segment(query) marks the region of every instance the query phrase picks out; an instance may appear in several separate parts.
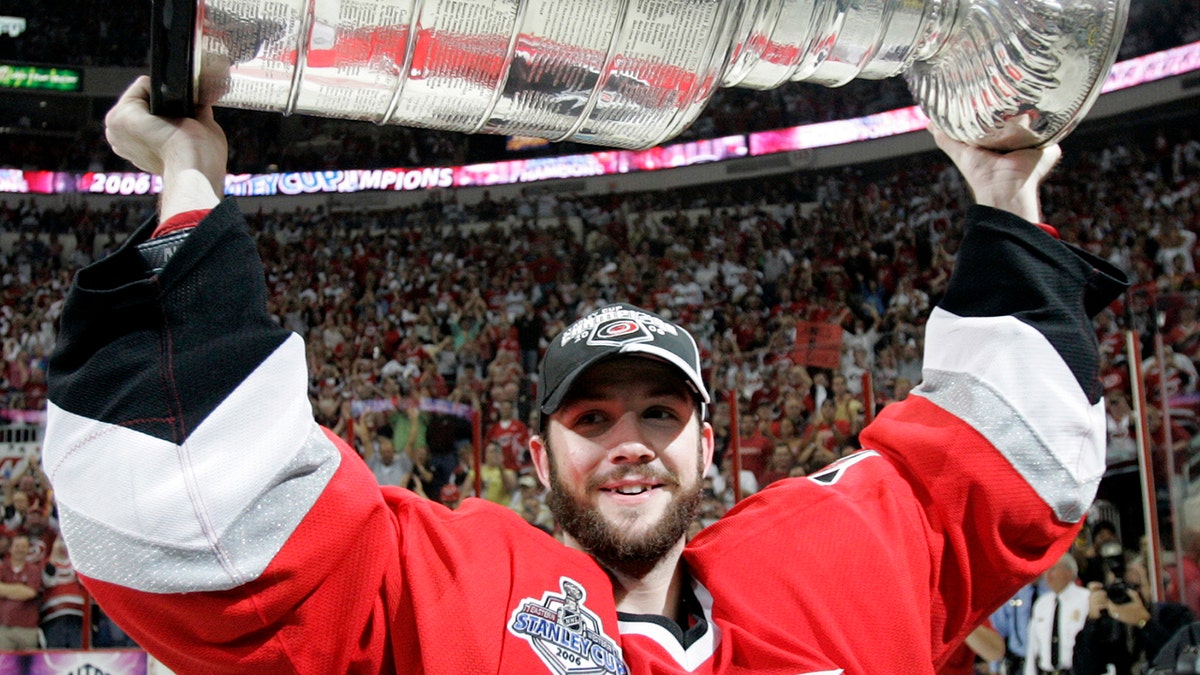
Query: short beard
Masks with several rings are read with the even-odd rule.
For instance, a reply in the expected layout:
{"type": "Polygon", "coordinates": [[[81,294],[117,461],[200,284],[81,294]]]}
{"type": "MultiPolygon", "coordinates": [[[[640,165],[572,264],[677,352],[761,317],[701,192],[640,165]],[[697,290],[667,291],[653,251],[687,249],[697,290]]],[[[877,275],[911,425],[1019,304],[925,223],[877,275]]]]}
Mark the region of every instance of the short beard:
{"type": "MultiPolygon", "coordinates": [[[[698,457],[697,479],[692,486],[675,496],[662,518],[645,536],[630,537],[619,528],[606,521],[595,507],[578,501],[562,482],[559,476],[553,454],[547,441],[546,447],[550,468],[550,489],[545,501],[556,521],[582,548],[608,570],[633,579],[643,579],[683,537],[698,514],[702,499],[700,475],[703,470],[703,459],[698,457]]],[[[660,473],[649,474],[664,480],[669,484],[678,484],[678,478],[660,473]]],[[[621,473],[625,475],[640,473],[635,469],[621,473]]]]}

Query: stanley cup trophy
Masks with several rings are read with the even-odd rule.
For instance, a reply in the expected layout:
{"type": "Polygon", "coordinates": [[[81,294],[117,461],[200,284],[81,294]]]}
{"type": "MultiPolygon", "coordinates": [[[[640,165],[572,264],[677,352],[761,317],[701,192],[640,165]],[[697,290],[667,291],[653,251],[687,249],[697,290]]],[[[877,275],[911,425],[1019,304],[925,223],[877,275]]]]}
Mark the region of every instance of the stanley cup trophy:
{"type": "Polygon", "coordinates": [[[679,134],[701,113],[717,87],[773,88],[793,80],[837,87],[858,78],[880,79],[902,74],[931,123],[960,141],[1003,151],[1052,143],[1069,133],[1093,104],[1114,60],[1127,17],[1129,0],[155,0],[152,34],[152,107],[157,114],[185,116],[196,102],[229,107],[342,118],[471,133],[522,135],[635,149],[657,145],[679,134]]]}

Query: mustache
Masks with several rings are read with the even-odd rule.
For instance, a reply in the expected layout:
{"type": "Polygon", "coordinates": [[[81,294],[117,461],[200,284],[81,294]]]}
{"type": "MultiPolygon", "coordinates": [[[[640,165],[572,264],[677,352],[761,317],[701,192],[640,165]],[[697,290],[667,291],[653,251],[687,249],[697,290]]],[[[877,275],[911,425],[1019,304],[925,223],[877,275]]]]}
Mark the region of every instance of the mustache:
{"type": "Polygon", "coordinates": [[[650,481],[668,487],[676,487],[680,485],[678,475],[672,472],[643,465],[631,467],[619,467],[601,475],[592,477],[587,484],[588,491],[598,490],[605,484],[628,479],[640,479],[650,481]]]}

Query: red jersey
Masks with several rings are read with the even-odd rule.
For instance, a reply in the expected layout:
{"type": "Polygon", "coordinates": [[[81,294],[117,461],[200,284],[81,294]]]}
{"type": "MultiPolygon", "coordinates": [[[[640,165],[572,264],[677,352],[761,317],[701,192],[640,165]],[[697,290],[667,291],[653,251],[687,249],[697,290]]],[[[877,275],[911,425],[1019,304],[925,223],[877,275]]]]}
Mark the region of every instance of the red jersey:
{"type": "Polygon", "coordinates": [[[70,561],[55,561],[51,560],[43,567],[43,578],[44,592],[40,609],[40,619],[42,623],[64,616],[83,616],[86,602],[86,593],[76,574],[70,561]]]}
{"type": "Polygon", "coordinates": [[[6,559],[0,561],[0,584],[19,584],[29,587],[37,594],[31,600],[17,600],[6,598],[0,598],[0,626],[31,628],[38,628],[39,621],[40,594],[42,590],[42,566],[38,563],[26,561],[19,570],[14,570],[10,560],[6,559]]]}
{"type": "Polygon", "coordinates": [[[889,406],[859,435],[864,449],[808,477],[778,480],[696,536],[683,552],[685,622],[617,613],[610,578],[589,555],[566,547],[501,506],[470,498],[455,512],[398,488],[382,487],[349,447],[316,424],[309,404],[303,342],[270,320],[256,248],[232,202],[226,201],[189,233],[161,273],[147,273],[136,248],[150,230],[135,234],[116,254],[79,272],[64,309],[61,341],[51,360],[51,395],[44,464],[57,492],[62,528],[79,573],[105,610],[143,646],[176,673],[598,673],[911,674],[932,675],[969,631],[1070,546],[1104,470],[1105,429],[1094,339],[1085,316],[1121,289],[1115,271],[1070,250],[1021,218],[978,206],[970,212],[956,274],[927,327],[924,381],[905,401],[889,406]]]}
{"type": "Polygon", "coordinates": [[[531,433],[527,425],[518,419],[497,421],[489,427],[485,436],[484,443],[495,441],[502,447],[504,455],[503,463],[506,468],[518,471],[530,465],[526,452],[531,433]]]}

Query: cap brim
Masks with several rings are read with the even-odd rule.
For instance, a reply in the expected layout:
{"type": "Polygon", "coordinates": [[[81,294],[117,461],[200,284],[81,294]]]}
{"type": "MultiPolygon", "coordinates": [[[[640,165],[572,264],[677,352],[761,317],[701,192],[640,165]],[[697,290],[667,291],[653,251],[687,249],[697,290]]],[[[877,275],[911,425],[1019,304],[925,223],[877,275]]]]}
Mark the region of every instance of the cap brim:
{"type": "Polygon", "coordinates": [[[668,363],[676,367],[691,386],[695,395],[705,405],[710,404],[710,398],[699,373],[688,364],[684,363],[678,356],[666,350],[645,344],[634,343],[597,354],[574,368],[560,382],[559,386],[547,395],[540,408],[543,415],[550,415],[559,408],[574,382],[584,371],[604,360],[623,355],[638,356],[668,363]]]}

